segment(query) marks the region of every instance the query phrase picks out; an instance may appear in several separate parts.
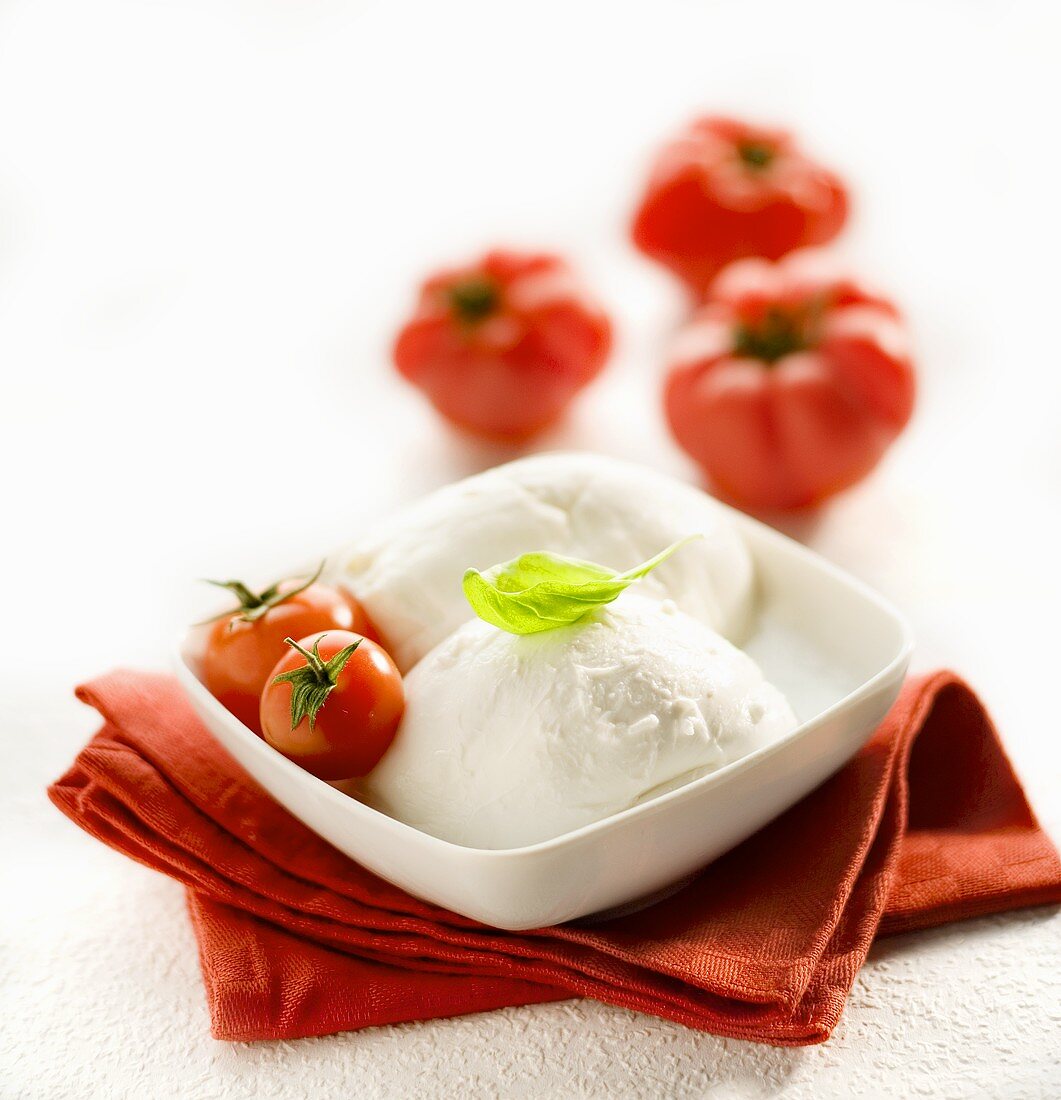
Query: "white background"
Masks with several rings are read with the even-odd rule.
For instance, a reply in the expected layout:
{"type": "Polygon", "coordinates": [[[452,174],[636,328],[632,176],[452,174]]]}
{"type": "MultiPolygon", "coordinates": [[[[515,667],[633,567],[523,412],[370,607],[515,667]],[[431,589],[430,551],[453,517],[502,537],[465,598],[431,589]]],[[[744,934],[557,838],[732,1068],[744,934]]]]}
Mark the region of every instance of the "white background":
{"type": "Polygon", "coordinates": [[[8,0],[0,6],[0,460],[3,477],[3,851],[0,925],[0,1093],[5,1097],[392,1095],[1047,1096],[1057,1087],[1059,919],[1047,911],[994,918],[882,943],[859,978],[840,1031],[823,1047],[785,1052],[716,1038],[583,1001],[287,1044],[227,1045],[212,1042],[180,889],[84,838],[45,802],[42,787],[64,769],[95,723],[69,695],[75,682],[118,664],[163,667],[172,635],[205,606],[193,578],[248,571],[259,576],[355,535],[362,518],[505,456],[456,441],[390,372],[386,347],[423,272],[496,241],[557,248],[571,255],[615,315],[621,339],[611,369],[544,445],[598,448],[692,478],[656,413],[662,343],[683,309],[673,284],[625,244],[624,227],[650,149],[700,107],[787,123],[856,185],[858,209],[840,250],[906,307],[919,349],[921,388],[917,418],[876,476],[793,532],[891,597],[915,624],[918,669],[950,664],[975,682],[995,712],[1034,802],[1056,838],[1061,831],[1061,733],[1057,713],[1061,467],[1058,284],[1057,22],[1046,3],[559,3],[378,3],[264,0],[8,0]]]}

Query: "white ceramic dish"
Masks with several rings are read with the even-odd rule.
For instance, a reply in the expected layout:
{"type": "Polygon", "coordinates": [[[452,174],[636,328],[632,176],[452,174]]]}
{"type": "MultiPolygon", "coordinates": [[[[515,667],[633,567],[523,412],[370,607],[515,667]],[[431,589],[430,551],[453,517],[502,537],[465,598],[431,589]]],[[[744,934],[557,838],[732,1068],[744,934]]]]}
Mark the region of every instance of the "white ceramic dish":
{"type": "Polygon", "coordinates": [[[463,847],[427,835],[362,804],[289,762],[230,714],[207,691],[198,676],[197,633],[189,632],[177,646],[176,674],[205,725],[238,762],[288,810],[345,854],[411,894],[490,925],[518,931],[633,907],[665,892],[769,822],[832,774],[860,748],[896,698],[908,663],[912,638],[900,615],[870,589],[797,543],[735,511],[731,515],[752,551],[758,574],[759,610],[757,627],[743,645],[791,702],[802,725],[789,737],[687,785],[608,818],[546,842],[516,849],[484,850],[463,847]]]}

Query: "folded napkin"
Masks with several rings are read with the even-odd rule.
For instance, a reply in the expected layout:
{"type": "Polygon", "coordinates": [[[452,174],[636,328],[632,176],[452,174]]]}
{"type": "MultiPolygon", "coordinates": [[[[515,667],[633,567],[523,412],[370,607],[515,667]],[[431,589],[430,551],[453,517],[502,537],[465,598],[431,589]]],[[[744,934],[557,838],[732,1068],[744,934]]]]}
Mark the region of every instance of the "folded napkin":
{"type": "Polygon", "coordinates": [[[868,745],[839,773],[769,826],[711,865],[681,892],[641,912],[602,923],[581,922],[519,934],[493,929],[411,897],[360,867],[311,832],[264,793],[201,726],[172,678],[120,671],[79,688],[79,697],[102,713],[104,726],[49,793],[56,805],[89,833],[186,885],[216,1037],[234,1040],[290,1038],[582,995],[719,1034],[783,1045],[817,1043],[829,1037],[874,936],[1022,906],[1061,901],[1061,863],[1031,812],[986,712],[969,687],[948,671],[911,681],[868,745]]]}

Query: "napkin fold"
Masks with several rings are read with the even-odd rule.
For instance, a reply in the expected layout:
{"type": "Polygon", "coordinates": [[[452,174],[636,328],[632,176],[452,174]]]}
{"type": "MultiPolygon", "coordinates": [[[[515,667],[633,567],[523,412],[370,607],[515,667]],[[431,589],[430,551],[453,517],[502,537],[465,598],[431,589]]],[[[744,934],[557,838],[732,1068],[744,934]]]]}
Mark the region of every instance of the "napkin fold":
{"type": "Polygon", "coordinates": [[[409,896],[342,855],[276,804],[202,728],[173,678],[122,670],[84,685],[76,694],[100,712],[104,725],[48,794],[58,807],[91,835],[186,885],[215,1036],[227,1040],[284,1039],[584,995],[718,1034],[782,1045],[818,1043],[829,1036],[875,936],[1018,907],[1061,901],[1061,862],[1036,821],[984,708],[970,688],[949,671],[911,680],[869,743],[848,765],[787,813],[705,869],[687,888],[646,910],[604,923],[580,922],[518,934],[494,929],[409,896]]]}

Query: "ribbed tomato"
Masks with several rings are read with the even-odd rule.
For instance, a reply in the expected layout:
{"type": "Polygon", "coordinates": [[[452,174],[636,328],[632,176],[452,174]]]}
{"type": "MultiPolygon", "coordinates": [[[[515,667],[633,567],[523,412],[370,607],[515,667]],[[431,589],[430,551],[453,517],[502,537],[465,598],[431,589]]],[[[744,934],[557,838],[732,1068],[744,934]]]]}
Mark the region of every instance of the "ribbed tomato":
{"type": "Polygon", "coordinates": [[[775,260],[798,248],[823,244],[838,234],[846,218],[849,198],[840,178],[803,153],[789,133],[716,116],[699,118],[663,148],[657,158],[632,226],[634,243],[649,256],[670,268],[700,297],[723,265],[742,257],[759,256],[775,260]]]}
{"type": "Polygon", "coordinates": [[[913,413],[915,381],[905,330],[895,306],[839,274],[818,256],[797,254],[775,265],[761,259],[740,261],[725,269],[711,287],[706,301],[676,338],[665,388],[665,413],[677,441],[697,461],[718,493],[751,510],[796,508],[817,503],[862,479],[876,464],[913,413]]]}
{"type": "Polygon", "coordinates": [[[611,347],[611,322],[559,256],[494,250],[475,263],[433,274],[422,286],[415,313],[398,334],[393,357],[400,373],[421,389],[441,414],[458,427],[486,438],[521,442],[557,421],[578,391],[595,378],[604,365],[611,347]]]}

